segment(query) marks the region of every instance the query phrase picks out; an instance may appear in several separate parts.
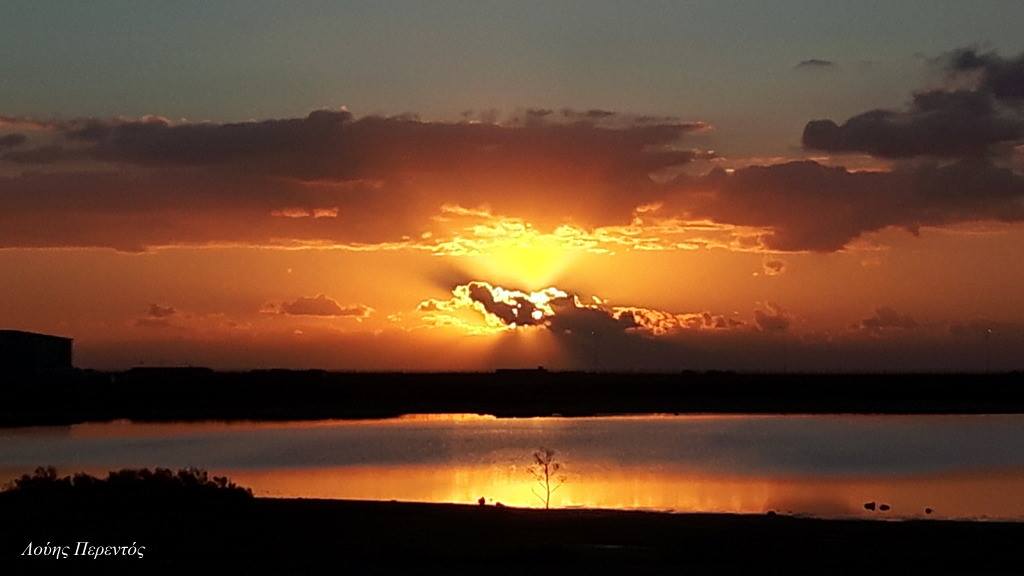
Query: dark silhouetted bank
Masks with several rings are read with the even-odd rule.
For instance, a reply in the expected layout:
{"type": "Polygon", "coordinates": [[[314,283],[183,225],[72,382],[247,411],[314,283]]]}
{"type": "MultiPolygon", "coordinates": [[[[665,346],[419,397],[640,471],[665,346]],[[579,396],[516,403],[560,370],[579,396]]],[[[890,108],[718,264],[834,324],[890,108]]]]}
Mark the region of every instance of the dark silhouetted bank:
{"type": "Polygon", "coordinates": [[[202,368],[145,368],[113,373],[83,370],[11,376],[1,391],[0,426],[55,425],[122,419],[144,421],[257,420],[292,420],[374,418],[421,413],[482,413],[501,417],[566,416],[661,413],[1024,413],[1024,373],[982,374],[757,374],[722,372],[645,373],[597,373],[524,370],[483,373],[355,373],[316,371],[260,370],[244,372],[219,372],[202,368]]]}

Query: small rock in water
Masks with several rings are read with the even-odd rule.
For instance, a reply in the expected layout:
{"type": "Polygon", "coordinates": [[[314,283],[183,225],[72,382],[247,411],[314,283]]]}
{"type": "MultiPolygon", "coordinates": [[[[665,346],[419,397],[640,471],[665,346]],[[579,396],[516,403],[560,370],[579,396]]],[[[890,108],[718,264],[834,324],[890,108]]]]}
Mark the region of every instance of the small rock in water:
{"type": "Polygon", "coordinates": [[[866,510],[873,511],[876,509],[876,503],[872,501],[864,504],[864,507],[866,510]]]}
{"type": "Polygon", "coordinates": [[[890,510],[890,506],[887,504],[882,504],[879,506],[879,510],[884,512],[890,510]]]}
{"type": "Polygon", "coordinates": [[[924,510],[925,514],[932,514],[933,510],[932,508],[928,507],[927,506],[924,510]]]}

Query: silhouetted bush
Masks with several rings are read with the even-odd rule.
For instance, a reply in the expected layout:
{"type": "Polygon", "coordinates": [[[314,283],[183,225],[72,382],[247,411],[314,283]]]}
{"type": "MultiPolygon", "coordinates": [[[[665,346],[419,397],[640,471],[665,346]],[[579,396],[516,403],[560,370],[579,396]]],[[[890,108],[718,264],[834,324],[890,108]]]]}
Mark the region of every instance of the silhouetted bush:
{"type": "Polygon", "coordinates": [[[60,477],[54,467],[39,467],[31,474],[25,474],[11,482],[2,492],[9,494],[37,497],[136,498],[168,501],[187,498],[248,499],[252,497],[251,490],[237,485],[225,477],[216,476],[210,477],[205,470],[194,468],[181,469],[177,471],[163,468],[150,469],[127,469],[109,472],[106,478],[99,478],[83,473],[60,477]]]}

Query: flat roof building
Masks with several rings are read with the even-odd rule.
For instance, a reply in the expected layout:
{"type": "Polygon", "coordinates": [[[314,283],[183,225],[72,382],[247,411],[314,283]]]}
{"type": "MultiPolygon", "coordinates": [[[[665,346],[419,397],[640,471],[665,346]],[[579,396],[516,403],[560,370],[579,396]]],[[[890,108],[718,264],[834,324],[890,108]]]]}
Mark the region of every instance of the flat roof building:
{"type": "Polygon", "coordinates": [[[73,340],[69,338],[44,334],[13,330],[0,330],[0,370],[9,373],[42,373],[68,370],[72,369],[73,347],[73,340]]]}

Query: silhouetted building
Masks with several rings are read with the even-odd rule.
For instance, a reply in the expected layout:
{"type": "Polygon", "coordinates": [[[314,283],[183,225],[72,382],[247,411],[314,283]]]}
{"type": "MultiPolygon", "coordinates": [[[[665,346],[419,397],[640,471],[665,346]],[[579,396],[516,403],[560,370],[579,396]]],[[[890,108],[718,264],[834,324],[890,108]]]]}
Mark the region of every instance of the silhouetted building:
{"type": "Polygon", "coordinates": [[[40,373],[67,370],[72,369],[73,342],[71,338],[13,330],[0,330],[0,370],[5,372],[26,373],[40,373]]]}

